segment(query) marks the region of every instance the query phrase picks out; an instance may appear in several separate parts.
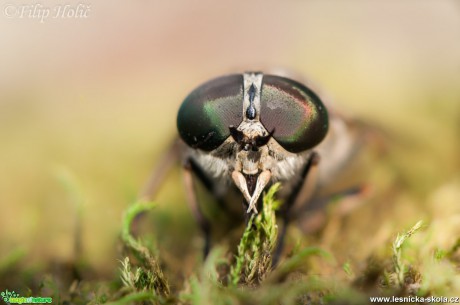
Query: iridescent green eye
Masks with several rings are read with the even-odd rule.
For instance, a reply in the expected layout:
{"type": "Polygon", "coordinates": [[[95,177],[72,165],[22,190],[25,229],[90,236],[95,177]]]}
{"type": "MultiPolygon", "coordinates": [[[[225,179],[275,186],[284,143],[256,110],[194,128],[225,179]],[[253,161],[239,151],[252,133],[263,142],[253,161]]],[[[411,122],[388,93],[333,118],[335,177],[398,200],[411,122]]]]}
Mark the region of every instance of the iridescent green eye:
{"type": "Polygon", "coordinates": [[[328,116],[326,108],[316,94],[305,86],[295,81],[281,77],[269,75],[264,75],[261,93],[261,102],[260,121],[269,132],[273,131],[273,138],[284,148],[288,151],[295,153],[303,151],[312,148],[321,142],[324,138],[328,129],[328,116]]]}
{"type": "MultiPolygon", "coordinates": [[[[328,130],[328,116],[326,108],[316,94],[304,85],[289,79],[277,76],[265,75],[261,78],[254,74],[245,74],[243,75],[230,75],[214,79],[202,85],[196,89],[185,99],[180,108],[177,119],[177,124],[180,136],[189,146],[207,151],[212,151],[221,145],[231,134],[231,126],[235,129],[244,119],[247,123],[260,121],[274,139],[286,150],[293,153],[301,152],[312,148],[323,140],[328,130]],[[242,92],[246,91],[246,98],[242,92]],[[244,97],[249,104],[245,104],[244,97]],[[260,96],[260,101],[256,100],[260,96]]],[[[268,141],[263,141],[255,146],[263,146],[268,141]]]]}
{"type": "Polygon", "coordinates": [[[177,120],[177,125],[180,136],[189,146],[207,151],[215,149],[223,143],[230,135],[229,126],[237,126],[242,122],[243,80],[243,75],[229,75],[212,80],[198,87],[190,94],[186,97],[179,110],[177,120]]]}

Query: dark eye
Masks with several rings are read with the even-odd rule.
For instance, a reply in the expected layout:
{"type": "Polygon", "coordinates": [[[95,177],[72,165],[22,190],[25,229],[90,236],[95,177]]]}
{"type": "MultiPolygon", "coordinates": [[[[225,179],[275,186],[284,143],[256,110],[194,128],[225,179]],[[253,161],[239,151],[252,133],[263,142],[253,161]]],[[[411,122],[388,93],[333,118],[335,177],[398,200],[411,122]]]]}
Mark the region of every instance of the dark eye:
{"type": "Polygon", "coordinates": [[[229,75],[212,80],[198,87],[186,97],[179,110],[177,120],[177,125],[180,136],[189,146],[207,151],[211,151],[221,145],[230,135],[229,126],[238,126],[242,121],[243,83],[243,75],[229,75]]]}
{"type": "Polygon", "coordinates": [[[264,75],[261,96],[261,106],[260,121],[268,131],[274,130],[273,137],[286,150],[294,153],[303,151],[312,148],[321,142],[327,133],[328,127],[328,116],[326,108],[316,94],[305,86],[295,81],[281,77],[269,75],[264,75]]]}

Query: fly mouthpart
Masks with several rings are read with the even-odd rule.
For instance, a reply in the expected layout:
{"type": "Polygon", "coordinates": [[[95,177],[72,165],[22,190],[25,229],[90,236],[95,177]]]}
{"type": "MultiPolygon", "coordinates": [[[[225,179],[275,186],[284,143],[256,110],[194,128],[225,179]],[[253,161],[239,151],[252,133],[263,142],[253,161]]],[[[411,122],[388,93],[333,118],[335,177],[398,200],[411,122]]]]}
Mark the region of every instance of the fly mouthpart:
{"type": "Polygon", "coordinates": [[[245,175],[237,171],[233,171],[232,178],[235,184],[242,194],[248,205],[247,213],[249,213],[253,210],[256,215],[258,213],[257,208],[257,203],[260,196],[265,188],[269,182],[271,178],[271,172],[268,170],[264,170],[258,174],[252,175],[245,175]]]}

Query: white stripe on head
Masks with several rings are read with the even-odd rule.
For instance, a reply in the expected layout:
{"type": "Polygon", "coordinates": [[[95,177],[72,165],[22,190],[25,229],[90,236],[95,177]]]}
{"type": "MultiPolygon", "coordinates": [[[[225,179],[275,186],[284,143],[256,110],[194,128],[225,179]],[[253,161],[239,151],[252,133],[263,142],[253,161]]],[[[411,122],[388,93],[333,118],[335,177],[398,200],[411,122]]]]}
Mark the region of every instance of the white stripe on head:
{"type": "Polygon", "coordinates": [[[243,91],[244,95],[243,102],[243,121],[259,121],[260,115],[260,102],[262,82],[263,74],[259,73],[248,72],[243,74],[243,91]],[[252,114],[254,116],[251,118],[252,114]]]}

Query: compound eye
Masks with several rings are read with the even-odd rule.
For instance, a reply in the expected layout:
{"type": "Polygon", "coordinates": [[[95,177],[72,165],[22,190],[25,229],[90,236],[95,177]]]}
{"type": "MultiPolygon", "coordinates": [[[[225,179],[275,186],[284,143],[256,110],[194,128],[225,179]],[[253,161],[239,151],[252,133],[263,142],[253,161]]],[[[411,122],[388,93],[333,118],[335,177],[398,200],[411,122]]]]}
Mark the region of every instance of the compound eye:
{"type": "Polygon", "coordinates": [[[296,153],[304,151],[314,147],[322,141],[326,135],[328,128],[328,116],[326,108],[315,93],[305,86],[295,81],[281,77],[269,75],[264,75],[261,96],[261,104],[260,121],[268,131],[273,131],[273,138],[284,148],[289,152],[296,153]]]}
{"type": "Polygon", "coordinates": [[[186,97],[179,110],[177,120],[177,125],[180,136],[189,146],[207,151],[213,150],[220,146],[230,135],[229,126],[238,126],[242,121],[243,85],[243,75],[230,75],[211,80],[198,87],[186,97]]]}

